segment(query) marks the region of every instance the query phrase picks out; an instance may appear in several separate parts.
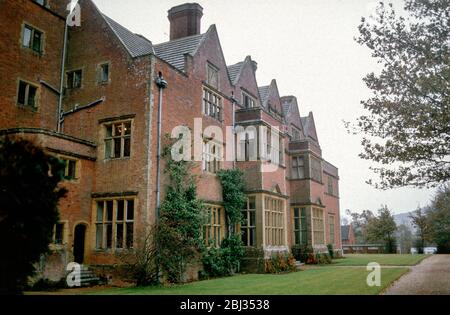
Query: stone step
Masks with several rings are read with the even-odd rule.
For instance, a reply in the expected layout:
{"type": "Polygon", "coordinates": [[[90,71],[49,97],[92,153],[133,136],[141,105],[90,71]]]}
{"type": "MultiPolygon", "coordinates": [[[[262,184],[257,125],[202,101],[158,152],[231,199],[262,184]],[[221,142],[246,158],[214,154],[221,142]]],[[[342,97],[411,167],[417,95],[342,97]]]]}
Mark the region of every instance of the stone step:
{"type": "Polygon", "coordinates": [[[80,283],[82,287],[87,287],[100,284],[101,281],[99,277],[86,265],[81,265],[80,272],[80,283]]]}

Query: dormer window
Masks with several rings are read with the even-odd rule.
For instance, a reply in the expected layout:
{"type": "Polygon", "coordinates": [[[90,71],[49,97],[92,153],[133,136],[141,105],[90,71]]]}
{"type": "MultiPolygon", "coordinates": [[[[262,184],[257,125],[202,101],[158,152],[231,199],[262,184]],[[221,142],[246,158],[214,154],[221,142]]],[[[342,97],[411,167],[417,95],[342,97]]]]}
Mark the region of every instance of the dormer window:
{"type": "Polygon", "coordinates": [[[242,103],[245,109],[246,108],[252,108],[256,107],[256,102],[254,98],[244,92],[242,92],[242,103]]]}
{"type": "Polygon", "coordinates": [[[207,67],[207,84],[214,88],[218,90],[219,88],[219,82],[218,69],[210,64],[208,64],[207,67]]]}

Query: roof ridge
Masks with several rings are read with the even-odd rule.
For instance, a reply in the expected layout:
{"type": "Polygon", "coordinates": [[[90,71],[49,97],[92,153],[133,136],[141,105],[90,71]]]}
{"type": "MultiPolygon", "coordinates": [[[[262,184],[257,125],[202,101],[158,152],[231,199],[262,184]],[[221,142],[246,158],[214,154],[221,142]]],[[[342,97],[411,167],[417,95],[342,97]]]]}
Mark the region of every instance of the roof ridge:
{"type": "Polygon", "coordinates": [[[170,43],[175,43],[184,40],[190,39],[196,37],[204,36],[207,33],[201,33],[203,34],[198,34],[184,37],[173,40],[171,40],[164,42],[156,44],[153,44],[154,47],[159,46],[170,43]]]}
{"type": "MultiPolygon", "coordinates": [[[[153,43],[149,39],[142,35],[133,32],[113,19],[108,16],[97,9],[100,14],[103,18],[106,23],[122,44],[127,51],[133,58],[145,55],[144,53],[140,52],[133,52],[129,46],[129,44],[132,45],[132,43],[127,44],[122,37],[111,23],[115,24],[126,32],[141,39],[146,41],[150,46],[150,53],[155,54],[153,43]]],[[[141,48],[139,44],[140,43],[133,43],[136,45],[141,48]]]]}

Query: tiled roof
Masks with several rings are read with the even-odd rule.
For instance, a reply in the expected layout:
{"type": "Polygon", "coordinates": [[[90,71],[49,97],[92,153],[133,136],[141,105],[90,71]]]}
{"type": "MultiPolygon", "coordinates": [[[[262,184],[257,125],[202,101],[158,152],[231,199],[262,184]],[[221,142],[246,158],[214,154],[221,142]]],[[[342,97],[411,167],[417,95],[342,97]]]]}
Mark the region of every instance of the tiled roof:
{"type": "Polygon", "coordinates": [[[227,67],[228,69],[229,76],[230,80],[233,84],[237,83],[235,82],[239,74],[243,64],[245,64],[242,62],[240,62],[238,63],[227,67]]]}
{"type": "Polygon", "coordinates": [[[261,101],[262,104],[264,104],[268,97],[269,96],[270,86],[264,86],[262,87],[258,87],[261,101]]]}
{"type": "Polygon", "coordinates": [[[144,37],[140,35],[133,33],[124,27],[105,15],[103,15],[107,23],[116,35],[133,58],[150,54],[154,53],[152,42],[144,37]]]}
{"type": "Polygon", "coordinates": [[[194,54],[201,42],[205,35],[206,34],[201,34],[182,38],[167,42],[156,45],[154,45],[155,52],[158,57],[167,62],[179,70],[184,71],[184,54],[194,54]]]}
{"type": "Polygon", "coordinates": [[[284,120],[285,118],[286,123],[295,125],[295,126],[301,130],[302,130],[302,125],[300,120],[300,116],[298,108],[298,105],[296,97],[292,96],[285,96],[281,98],[281,101],[282,105],[284,120]]]}

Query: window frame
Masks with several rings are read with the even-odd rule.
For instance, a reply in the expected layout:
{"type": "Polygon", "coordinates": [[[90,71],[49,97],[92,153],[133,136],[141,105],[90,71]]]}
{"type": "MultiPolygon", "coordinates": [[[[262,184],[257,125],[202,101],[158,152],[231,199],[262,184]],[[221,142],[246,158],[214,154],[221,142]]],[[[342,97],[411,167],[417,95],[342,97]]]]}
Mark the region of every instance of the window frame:
{"type": "Polygon", "coordinates": [[[225,224],[224,208],[220,206],[214,205],[207,205],[205,210],[207,213],[208,219],[207,223],[203,227],[203,239],[207,247],[212,247],[219,248],[223,239],[225,235],[224,230],[225,227],[224,222],[225,224]]]}
{"type": "Polygon", "coordinates": [[[23,22],[22,27],[21,39],[20,44],[22,48],[32,51],[32,52],[37,54],[42,55],[44,54],[45,32],[42,30],[38,28],[27,22],[23,22]],[[35,50],[35,33],[39,33],[39,50],[35,50]],[[27,28],[30,32],[30,36],[28,45],[25,45],[25,31],[27,28]]]}
{"type": "Polygon", "coordinates": [[[35,84],[25,80],[23,80],[19,78],[18,82],[17,91],[17,103],[16,101],[17,106],[25,108],[29,108],[35,110],[37,110],[39,106],[39,102],[40,90],[39,86],[35,84]],[[25,84],[24,104],[20,103],[21,84],[25,84]],[[33,101],[34,99],[34,104],[32,105],[29,104],[30,98],[30,87],[32,87],[35,91],[33,101]]]}
{"type": "Polygon", "coordinates": [[[291,163],[291,178],[294,179],[305,179],[306,177],[306,170],[305,166],[306,162],[305,156],[301,155],[296,155],[298,156],[292,156],[291,163]],[[300,170],[303,170],[303,176],[301,176],[301,174],[300,170]],[[302,161],[302,163],[299,162],[302,161]]]}
{"type": "Polygon", "coordinates": [[[294,236],[293,240],[294,244],[299,245],[306,245],[308,244],[308,240],[307,217],[307,211],[306,207],[294,207],[293,210],[293,230],[294,236]],[[296,212],[298,212],[298,215],[296,215],[296,212]]]}
{"type": "Polygon", "coordinates": [[[336,217],[335,214],[329,213],[328,216],[328,225],[330,238],[330,242],[328,242],[334,246],[336,244],[335,233],[336,229],[335,218],[336,217]]]}
{"type": "Polygon", "coordinates": [[[223,97],[216,92],[209,88],[203,85],[202,94],[202,112],[204,116],[210,117],[217,120],[221,122],[223,121],[223,97]]]}
{"type": "Polygon", "coordinates": [[[255,108],[257,107],[257,103],[255,98],[248,93],[242,90],[242,106],[247,109],[255,108]],[[253,106],[248,106],[245,104],[245,100],[248,99],[250,100],[250,104],[253,104],[253,106]]]}
{"type": "Polygon", "coordinates": [[[136,214],[137,210],[136,203],[137,205],[136,198],[132,197],[121,197],[117,198],[100,198],[94,200],[93,209],[93,224],[95,231],[94,230],[93,248],[97,251],[113,251],[130,250],[134,248],[135,242],[136,214]],[[117,229],[119,225],[122,225],[122,238],[121,236],[122,247],[117,247],[118,239],[117,229]],[[123,216],[121,220],[118,217],[119,202],[123,202],[123,216]],[[112,203],[111,216],[109,221],[108,208],[108,203],[112,203]],[[129,210],[130,202],[132,202],[132,219],[129,219],[129,210]],[[99,219],[99,204],[103,204],[101,214],[101,219],[99,219]],[[131,231],[132,237],[131,242],[129,238],[129,228],[130,223],[132,227],[131,231]],[[107,235],[109,234],[108,226],[111,226],[111,235],[107,235]],[[99,230],[102,238],[99,241],[99,230]],[[111,243],[109,246],[109,237],[111,243]]]}
{"type": "Polygon", "coordinates": [[[202,171],[207,173],[216,174],[220,171],[222,167],[223,155],[223,144],[216,141],[210,140],[204,140],[202,144],[202,171]],[[214,148],[216,152],[211,152],[214,148]]]}
{"type": "Polygon", "coordinates": [[[97,69],[97,83],[101,85],[105,85],[110,83],[111,81],[111,62],[107,61],[109,62],[103,62],[98,64],[97,69]],[[106,65],[108,68],[108,73],[107,80],[103,80],[103,70],[106,65]]]}
{"type": "Polygon", "coordinates": [[[326,245],[326,238],[325,233],[326,229],[325,224],[325,213],[324,209],[315,207],[311,207],[311,215],[312,237],[313,242],[312,240],[313,245],[326,245]],[[315,211],[319,211],[321,213],[321,217],[315,215],[315,211]],[[317,240],[320,232],[321,236],[320,234],[320,239],[319,241],[317,240]],[[322,239],[323,243],[319,243],[322,239]]]}
{"type": "Polygon", "coordinates": [[[286,246],[285,229],[286,229],[285,222],[285,215],[284,204],[285,200],[271,196],[264,196],[264,222],[265,244],[267,246],[286,246]]]}
{"type": "Polygon", "coordinates": [[[220,69],[214,65],[209,62],[207,62],[206,69],[206,80],[205,80],[208,85],[214,88],[219,91],[220,89],[220,78],[219,73],[220,69]],[[211,77],[210,75],[212,72],[215,76],[217,81],[215,86],[212,81],[211,83],[210,79],[211,77]]]}
{"type": "Polygon", "coordinates": [[[81,89],[83,86],[83,72],[84,72],[82,68],[78,69],[76,69],[68,71],[66,71],[66,89],[70,90],[74,90],[81,89]],[[80,74],[79,80],[79,84],[76,86],[74,85],[77,72],[78,73],[80,74]],[[70,75],[73,75],[73,78],[71,79],[70,80],[70,75]]]}
{"type": "Polygon", "coordinates": [[[102,124],[103,131],[104,151],[104,160],[111,160],[130,159],[132,155],[132,138],[134,128],[133,127],[133,119],[128,119],[126,120],[121,120],[108,122],[102,124]],[[120,152],[118,158],[116,155],[116,140],[120,140],[120,152]],[[121,125],[121,135],[115,135],[116,130],[116,126],[121,125]],[[127,130],[125,125],[129,125],[130,129],[129,134],[126,134],[127,130]],[[126,151],[126,147],[127,139],[128,141],[128,155],[125,155],[126,151]],[[111,128],[111,136],[108,135],[108,128],[111,128]],[[108,146],[110,153],[108,157],[108,153],[108,146]],[[110,145],[107,144],[110,143],[110,145]]]}
{"type": "Polygon", "coordinates": [[[240,225],[241,239],[245,247],[253,247],[257,246],[257,238],[256,234],[257,230],[256,223],[256,196],[247,196],[246,207],[242,211],[242,220],[240,225]],[[251,206],[253,203],[253,207],[251,206]]]}

